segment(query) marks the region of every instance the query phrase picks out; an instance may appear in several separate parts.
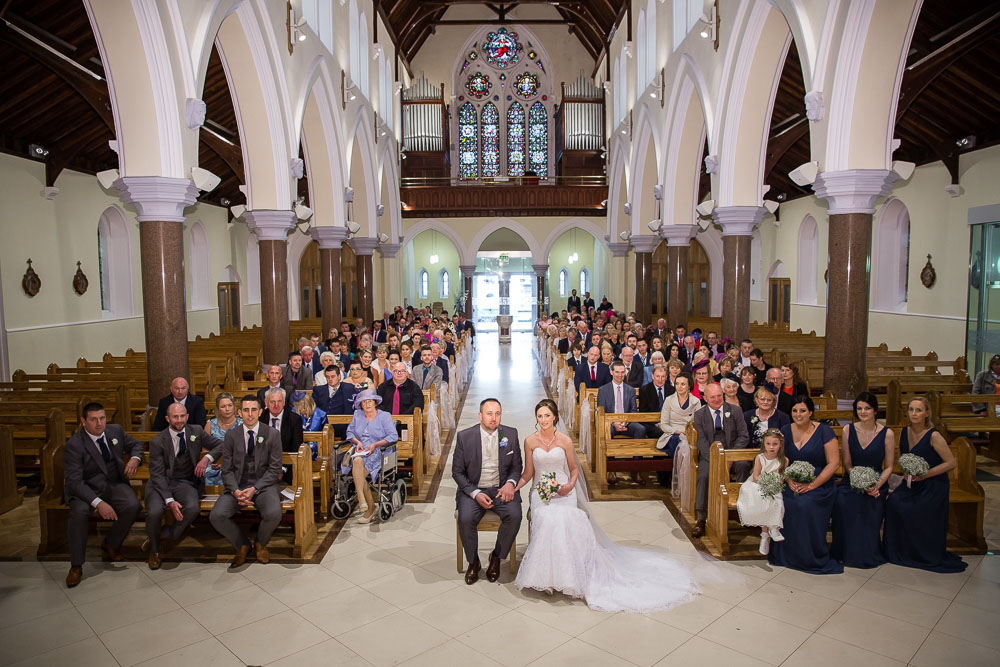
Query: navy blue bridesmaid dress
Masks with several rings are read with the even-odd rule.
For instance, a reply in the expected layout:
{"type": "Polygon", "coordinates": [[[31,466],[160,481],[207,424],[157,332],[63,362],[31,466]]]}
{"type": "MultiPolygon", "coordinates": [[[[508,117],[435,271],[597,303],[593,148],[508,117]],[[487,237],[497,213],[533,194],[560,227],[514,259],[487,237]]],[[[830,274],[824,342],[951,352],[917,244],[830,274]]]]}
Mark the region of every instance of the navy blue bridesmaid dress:
{"type": "MultiPolygon", "coordinates": [[[[832,477],[822,486],[796,497],[787,484],[782,493],[785,511],[782,532],[785,539],[780,542],[772,542],[768,559],[770,564],[817,574],[834,574],[843,572],[843,566],[830,557],[827,539],[827,532],[836,497],[836,488],[832,477]]],[[[792,437],[790,424],[781,429],[785,439],[785,452],[789,464],[801,459],[813,465],[816,477],[827,464],[824,444],[836,436],[828,425],[821,423],[801,449],[797,448],[792,437]]]]}
{"type": "MultiPolygon", "coordinates": [[[[966,563],[946,549],[949,515],[949,479],[946,473],[919,481],[914,481],[910,488],[903,481],[890,496],[887,503],[884,533],[884,553],[889,563],[944,573],[960,572],[966,570],[966,563]]],[[[908,442],[908,429],[902,429],[900,448],[901,454],[912,453],[925,459],[931,469],[941,464],[942,459],[931,444],[931,435],[937,430],[932,428],[911,448],[908,442]]]]}
{"type": "MultiPolygon", "coordinates": [[[[858,568],[873,568],[885,563],[881,546],[881,533],[888,490],[887,485],[883,485],[878,498],[859,493],[851,487],[849,476],[845,475],[837,488],[836,501],[834,507],[830,553],[833,558],[846,566],[858,568]]],[[[853,424],[846,426],[849,432],[848,443],[852,465],[873,468],[879,475],[883,471],[887,428],[882,428],[867,446],[862,448],[853,424]]]]}

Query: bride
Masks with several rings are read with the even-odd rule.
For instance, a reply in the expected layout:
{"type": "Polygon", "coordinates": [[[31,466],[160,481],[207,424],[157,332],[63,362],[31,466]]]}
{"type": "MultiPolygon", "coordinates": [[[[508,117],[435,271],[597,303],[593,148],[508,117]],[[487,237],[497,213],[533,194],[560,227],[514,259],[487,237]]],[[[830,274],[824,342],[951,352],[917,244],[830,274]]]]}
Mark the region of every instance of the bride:
{"type": "Polygon", "coordinates": [[[554,401],[545,398],[536,405],[535,412],[539,430],[525,440],[525,467],[516,489],[530,484],[531,538],[515,581],[518,589],[531,588],[551,593],[556,590],[573,597],[583,598],[591,609],[608,612],[624,611],[642,613],[668,609],[688,602],[698,595],[699,589],[689,571],[682,565],[663,554],[648,550],[618,546],[607,537],[588,513],[589,505],[583,485],[578,483],[579,471],[571,440],[565,433],[556,430],[559,418],[558,409],[554,401]],[[560,489],[547,503],[539,498],[537,487],[541,475],[553,471],[560,489]]]}

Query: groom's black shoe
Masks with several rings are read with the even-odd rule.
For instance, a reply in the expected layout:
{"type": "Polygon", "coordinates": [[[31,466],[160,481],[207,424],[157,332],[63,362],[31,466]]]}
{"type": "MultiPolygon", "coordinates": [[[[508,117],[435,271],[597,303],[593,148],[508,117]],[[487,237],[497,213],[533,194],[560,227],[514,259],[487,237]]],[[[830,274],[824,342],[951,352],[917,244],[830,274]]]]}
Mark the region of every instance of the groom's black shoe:
{"type": "Polygon", "coordinates": [[[481,565],[479,559],[469,565],[465,575],[465,582],[469,585],[471,585],[478,581],[481,565]]]}
{"type": "Polygon", "coordinates": [[[695,526],[692,530],[692,538],[700,538],[704,535],[706,522],[705,520],[698,520],[695,526]]]}
{"type": "Polygon", "coordinates": [[[500,567],[501,562],[499,556],[492,554],[490,556],[490,562],[486,572],[486,576],[489,582],[493,583],[497,581],[499,577],[500,567]]]}

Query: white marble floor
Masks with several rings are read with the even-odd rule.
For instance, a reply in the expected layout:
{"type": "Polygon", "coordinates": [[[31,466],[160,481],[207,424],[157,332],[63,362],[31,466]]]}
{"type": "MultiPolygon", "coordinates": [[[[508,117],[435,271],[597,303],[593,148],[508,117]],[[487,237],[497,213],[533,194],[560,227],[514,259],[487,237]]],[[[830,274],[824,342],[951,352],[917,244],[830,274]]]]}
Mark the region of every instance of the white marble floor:
{"type": "MultiPolygon", "coordinates": [[[[465,585],[455,566],[454,483],[447,476],[434,504],[410,505],[385,525],[347,525],[320,566],[251,565],[239,573],[227,573],[225,565],[169,564],[153,573],[143,565],[116,566],[88,565],[83,582],[72,591],[65,588],[66,563],[0,563],[0,665],[266,665],[530,665],[726,665],[840,666],[845,665],[1000,665],[1000,556],[970,557],[966,574],[942,575],[891,566],[821,578],[757,563],[707,563],[698,556],[661,503],[651,502],[609,502],[596,505],[603,526],[616,540],[661,548],[691,563],[705,594],[692,604],[651,616],[593,613],[580,601],[517,592],[505,568],[499,583],[465,585]]],[[[492,337],[482,336],[476,375],[459,426],[474,425],[479,401],[492,395],[504,402],[505,421],[527,434],[533,427],[532,407],[543,395],[529,335],[517,335],[513,345],[500,348],[492,337]]]]}

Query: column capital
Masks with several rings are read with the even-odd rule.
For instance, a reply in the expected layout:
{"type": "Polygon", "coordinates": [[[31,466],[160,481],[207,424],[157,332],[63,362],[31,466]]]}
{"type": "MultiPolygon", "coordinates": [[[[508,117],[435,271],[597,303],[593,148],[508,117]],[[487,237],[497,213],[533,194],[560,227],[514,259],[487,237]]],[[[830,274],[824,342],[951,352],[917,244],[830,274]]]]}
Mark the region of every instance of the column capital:
{"type": "Polygon", "coordinates": [[[631,243],[634,248],[636,253],[652,253],[660,243],[661,239],[659,235],[634,235],[629,238],[631,243]]]}
{"type": "Polygon", "coordinates": [[[190,179],[155,176],[135,176],[118,178],[113,185],[120,193],[123,201],[136,207],[138,211],[137,221],[156,221],[185,222],[184,209],[195,204],[199,190],[190,179]]]}
{"type": "Polygon", "coordinates": [[[372,237],[354,237],[348,241],[356,255],[372,255],[375,249],[379,244],[378,238],[372,237]]]}
{"type": "Polygon", "coordinates": [[[698,225],[686,224],[674,224],[670,225],[662,225],[660,228],[660,234],[667,242],[667,246],[681,246],[685,247],[690,246],[690,242],[697,234],[699,230],[698,225]]]}
{"type": "Polygon", "coordinates": [[[612,254],[612,257],[627,257],[630,247],[630,243],[610,243],[609,241],[608,246],[612,254]]]}
{"type": "Polygon", "coordinates": [[[378,250],[383,259],[393,259],[401,248],[401,244],[382,243],[378,246],[378,250]]]}
{"type": "Polygon", "coordinates": [[[476,269],[476,265],[475,264],[471,265],[460,265],[460,269],[464,278],[470,278],[474,276],[476,269]]]}
{"type": "Polygon", "coordinates": [[[712,212],[713,221],[723,229],[723,236],[751,236],[754,230],[768,211],[762,206],[730,206],[726,207],[715,208],[712,212]]]}
{"type": "Polygon", "coordinates": [[[818,175],[812,187],[817,197],[826,200],[829,206],[828,215],[857,213],[874,214],[874,201],[888,195],[898,176],[890,170],[866,169],[857,169],[822,173],[818,175]]]}
{"type": "Polygon", "coordinates": [[[247,221],[249,229],[257,235],[259,241],[286,241],[288,233],[295,228],[296,218],[294,211],[259,209],[245,212],[244,217],[247,221]]]}
{"type": "Polygon", "coordinates": [[[544,276],[549,268],[549,264],[533,264],[532,266],[536,275],[539,276],[544,276]]]}
{"type": "Polygon", "coordinates": [[[310,229],[310,236],[318,242],[320,249],[340,249],[343,241],[347,240],[349,233],[345,226],[315,226],[310,229]]]}

